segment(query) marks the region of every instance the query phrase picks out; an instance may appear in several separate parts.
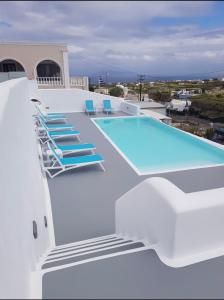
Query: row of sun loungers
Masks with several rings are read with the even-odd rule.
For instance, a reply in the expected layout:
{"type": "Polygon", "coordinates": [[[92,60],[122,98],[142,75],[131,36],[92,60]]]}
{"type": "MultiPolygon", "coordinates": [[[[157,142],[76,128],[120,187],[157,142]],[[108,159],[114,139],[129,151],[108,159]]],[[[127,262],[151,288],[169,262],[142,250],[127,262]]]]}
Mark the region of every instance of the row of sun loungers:
{"type": "Polygon", "coordinates": [[[67,145],[60,145],[56,142],[58,139],[62,139],[74,137],[80,142],[80,132],[75,130],[73,125],[67,123],[66,117],[62,114],[43,114],[39,107],[37,106],[38,113],[35,117],[37,126],[36,130],[38,138],[43,147],[47,145],[46,155],[47,159],[43,164],[43,168],[50,178],[53,178],[58,175],[68,170],[69,170],[86,166],[99,164],[103,171],[105,171],[103,164],[104,160],[101,155],[95,153],[96,148],[93,144],[87,143],[83,143],[67,145]],[[81,156],[82,152],[90,152],[90,154],[81,156]],[[58,123],[56,124],[50,124],[52,123],[58,123]],[[72,154],[76,154],[75,156],[72,154]]]}
{"type": "MultiPolygon", "coordinates": [[[[93,100],[86,100],[85,103],[85,111],[88,115],[92,113],[95,114],[96,112],[96,107],[94,105],[93,100]]],[[[111,105],[111,101],[109,100],[103,100],[102,104],[103,106],[103,112],[107,113],[108,114],[113,112],[113,109],[111,105]]]]}

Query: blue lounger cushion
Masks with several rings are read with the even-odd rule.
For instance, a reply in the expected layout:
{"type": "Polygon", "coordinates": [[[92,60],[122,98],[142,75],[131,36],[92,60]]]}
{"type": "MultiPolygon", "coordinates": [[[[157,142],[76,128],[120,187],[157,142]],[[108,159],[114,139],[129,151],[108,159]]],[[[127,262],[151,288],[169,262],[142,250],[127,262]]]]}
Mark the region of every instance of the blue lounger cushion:
{"type": "Polygon", "coordinates": [[[78,131],[71,130],[69,131],[53,131],[48,133],[50,137],[51,135],[51,137],[58,136],[73,135],[78,135],[81,133],[78,131]]]}
{"type": "Polygon", "coordinates": [[[46,127],[50,128],[48,129],[61,128],[65,128],[65,129],[69,128],[73,128],[74,126],[73,125],[65,124],[57,124],[49,125],[51,124],[46,124],[46,127]]]}
{"type": "Polygon", "coordinates": [[[64,165],[76,165],[84,163],[97,162],[103,161],[103,159],[99,154],[95,154],[93,155],[77,156],[78,157],[59,158],[61,163],[64,165]]]}
{"type": "Polygon", "coordinates": [[[56,117],[65,118],[65,115],[58,113],[50,113],[45,116],[47,117],[56,117]]]}
{"type": "Polygon", "coordinates": [[[84,144],[70,145],[57,145],[57,149],[58,147],[61,151],[78,150],[87,149],[85,150],[91,149],[95,149],[95,146],[93,144],[89,144],[88,143],[84,144]]]}
{"type": "Polygon", "coordinates": [[[92,100],[87,100],[85,101],[86,111],[90,112],[94,112],[97,110],[95,108],[92,100]]]}
{"type": "Polygon", "coordinates": [[[104,110],[106,110],[111,111],[112,109],[110,100],[103,100],[103,106],[104,110]]]}
{"type": "Polygon", "coordinates": [[[62,119],[66,119],[66,117],[62,116],[57,116],[53,115],[51,116],[43,116],[42,118],[49,120],[54,119],[54,120],[59,119],[59,120],[62,119]]]}

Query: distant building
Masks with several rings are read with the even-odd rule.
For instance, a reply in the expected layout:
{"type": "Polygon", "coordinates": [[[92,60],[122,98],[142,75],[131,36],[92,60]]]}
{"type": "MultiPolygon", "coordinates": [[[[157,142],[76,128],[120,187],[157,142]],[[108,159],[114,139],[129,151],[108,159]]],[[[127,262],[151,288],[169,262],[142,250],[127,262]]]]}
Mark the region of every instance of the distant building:
{"type": "Polygon", "coordinates": [[[178,98],[178,99],[182,100],[186,100],[190,97],[194,96],[198,94],[202,94],[202,89],[198,88],[194,89],[183,89],[176,91],[176,90],[171,92],[171,96],[177,96],[178,98]]]}
{"type": "Polygon", "coordinates": [[[182,112],[187,109],[191,106],[191,101],[187,100],[183,100],[173,99],[168,103],[167,108],[168,109],[174,111],[182,112]]]}
{"type": "Polygon", "coordinates": [[[106,82],[104,80],[102,76],[99,76],[98,82],[99,86],[100,87],[101,87],[105,86],[106,82]]]}
{"type": "Polygon", "coordinates": [[[109,89],[104,87],[101,87],[96,89],[95,88],[94,92],[102,94],[109,95],[109,89]]]}

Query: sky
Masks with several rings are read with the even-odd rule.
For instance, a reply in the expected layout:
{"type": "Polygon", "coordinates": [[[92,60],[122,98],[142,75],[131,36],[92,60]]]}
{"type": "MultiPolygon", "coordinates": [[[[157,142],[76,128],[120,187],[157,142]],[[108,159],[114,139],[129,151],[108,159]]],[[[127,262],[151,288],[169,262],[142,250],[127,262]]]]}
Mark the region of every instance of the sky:
{"type": "Polygon", "coordinates": [[[73,1],[1,1],[0,6],[0,42],[13,41],[40,42],[63,42],[69,45],[69,52],[70,74],[75,75],[111,74],[115,73],[126,75],[146,74],[151,79],[162,76],[188,76],[193,74],[194,78],[209,77],[217,77],[224,74],[224,2],[218,1],[73,1]],[[214,71],[220,72],[210,73],[214,71]]]}

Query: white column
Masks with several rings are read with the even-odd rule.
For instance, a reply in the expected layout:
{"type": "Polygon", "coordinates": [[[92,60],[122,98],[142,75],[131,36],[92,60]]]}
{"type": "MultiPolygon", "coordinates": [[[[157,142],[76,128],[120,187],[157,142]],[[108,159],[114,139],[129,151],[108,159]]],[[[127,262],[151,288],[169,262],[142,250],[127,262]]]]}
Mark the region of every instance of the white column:
{"type": "Polygon", "coordinates": [[[82,78],[84,78],[85,89],[88,90],[89,90],[89,78],[90,77],[86,76],[82,78]]]}
{"type": "Polygon", "coordinates": [[[70,88],[70,84],[69,69],[68,55],[68,51],[63,51],[63,64],[64,76],[64,80],[65,88],[70,88]]]}

